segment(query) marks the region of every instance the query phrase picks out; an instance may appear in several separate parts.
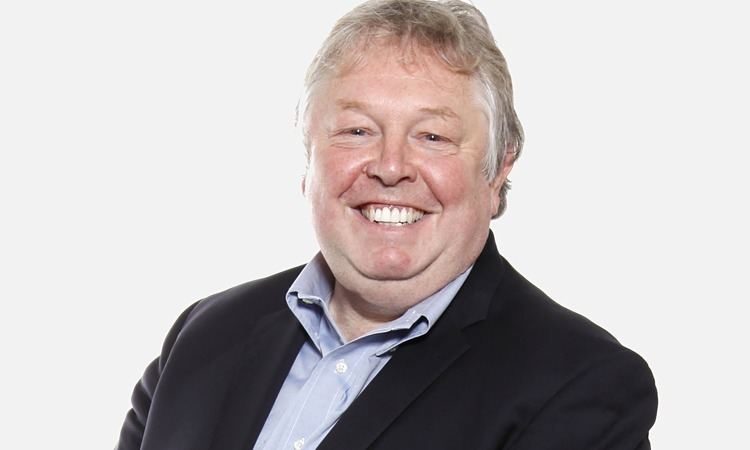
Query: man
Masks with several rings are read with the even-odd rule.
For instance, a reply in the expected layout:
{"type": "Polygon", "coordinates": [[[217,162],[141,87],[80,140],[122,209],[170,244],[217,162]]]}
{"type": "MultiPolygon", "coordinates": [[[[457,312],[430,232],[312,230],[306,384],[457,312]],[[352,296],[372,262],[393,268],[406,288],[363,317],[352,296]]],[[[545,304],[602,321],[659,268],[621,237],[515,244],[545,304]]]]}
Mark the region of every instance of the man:
{"type": "Polygon", "coordinates": [[[183,313],[167,337],[161,356],[150,365],[133,395],[133,408],[125,420],[118,448],[123,449],[440,449],[649,449],[648,432],[655,419],[656,397],[653,379],[645,362],[591,322],[561,307],[524,279],[498,254],[488,225],[505,207],[508,175],[522,147],[522,131],[513,109],[511,83],[505,62],[478,10],[459,1],[387,0],[367,2],[340,19],[310,67],[299,112],[309,159],[303,190],[311,205],[321,251],[308,265],[242,285],[198,302],[183,313]]]}

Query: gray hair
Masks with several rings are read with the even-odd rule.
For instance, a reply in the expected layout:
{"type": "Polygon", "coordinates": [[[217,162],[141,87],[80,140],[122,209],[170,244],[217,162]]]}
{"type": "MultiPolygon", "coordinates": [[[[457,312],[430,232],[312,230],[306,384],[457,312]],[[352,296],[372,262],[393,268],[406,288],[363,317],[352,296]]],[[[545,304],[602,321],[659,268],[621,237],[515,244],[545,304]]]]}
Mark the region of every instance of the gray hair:
{"type": "MultiPolygon", "coordinates": [[[[305,119],[314,87],[323,79],[358,63],[357,55],[375,40],[389,40],[400,44],[403,49],[428,51],[445,63],[450,70],[473,77],[480,85],[479,94],[489,113],[489,138],[484,164],[484,173],[488,180],[494,179],[507,157],[514,161],[520,156],[524,138],[523,131],[513,106],[512,83],[505,59],[496,44],[483,14],[473,6],[458,0],[370,0],[354,8],[337,22],[309,67],[305,81],[305,90],[297,109],[298,119],[301,123],[306,147],[310,152],[305,119]]],[[[506,179],[500,191],[500,206],[493,218],[499,217],[505,209],[507,192],[511,186],[506,179]]]]}

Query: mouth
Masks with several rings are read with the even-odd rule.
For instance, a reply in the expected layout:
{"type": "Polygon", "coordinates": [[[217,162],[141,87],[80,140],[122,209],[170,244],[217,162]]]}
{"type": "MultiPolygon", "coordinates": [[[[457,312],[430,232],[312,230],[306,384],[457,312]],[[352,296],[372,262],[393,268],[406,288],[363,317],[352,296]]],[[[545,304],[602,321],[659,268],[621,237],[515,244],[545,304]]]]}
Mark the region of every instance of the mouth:
{"type": "Polygon", "coordinates": [[[361,214],[370,221],[375,223],[392,226],[403,226],[412,224],[422,219],[425,213],[424,211],[410,207],[404,206],[386,206],[364,205],[360,209],[361,214]]]}

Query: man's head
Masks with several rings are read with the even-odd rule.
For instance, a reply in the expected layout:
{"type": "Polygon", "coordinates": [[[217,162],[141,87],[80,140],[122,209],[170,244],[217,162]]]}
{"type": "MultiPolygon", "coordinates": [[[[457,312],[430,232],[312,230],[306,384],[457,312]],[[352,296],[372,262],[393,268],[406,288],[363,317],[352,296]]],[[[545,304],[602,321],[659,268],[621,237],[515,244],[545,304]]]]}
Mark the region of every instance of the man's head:
{"type": "MultiPolygon", "coordinates": [[[[487,109],[490,122],[488,130],[489,136],[484,172],[488,180],[493,179],[507,158],[513,162],[520,156],[524,139],[523,131],[514,109],[512,83],[505,59],[496,44],[484,17],[478,9],[462,1],[398,0],[374,0],[361,4],[338,21],[309,67],[305,82],[305,90],[298,109],[298,119],[302,126],[308,157],[310,149],[307,125],[308,121],[309,105],[320,82],[345,71],[361,62],[374,42],[388,41],[399,46],[405,51],[419,50],[433,54],[454,72],[469,75],[478,82],[478,92],[487,109]]],[[[493,218],[499,217],[506,207],[506,196],[511,184],[506,180],[500,193],[501,205],[493,218]]]]}
{"type": "Polygon", "coordinates": [[[322,253],[335,276],[338,290],[347,290],[356,297],[368,299],[369,314],[387,318],[441,288],[473,263],[486,240],[490,220],[503,210],[507,176],[522,144],[522,133],[513,109],[511,87],[505,64],[479,11],[460,2],[436,3],[425,1],[373,1],[358,7],[339,21],[311,66],[307,79],[307,95],[300,107],[309,159],[304,191],[312,203],[314,223],[322,253]]]}

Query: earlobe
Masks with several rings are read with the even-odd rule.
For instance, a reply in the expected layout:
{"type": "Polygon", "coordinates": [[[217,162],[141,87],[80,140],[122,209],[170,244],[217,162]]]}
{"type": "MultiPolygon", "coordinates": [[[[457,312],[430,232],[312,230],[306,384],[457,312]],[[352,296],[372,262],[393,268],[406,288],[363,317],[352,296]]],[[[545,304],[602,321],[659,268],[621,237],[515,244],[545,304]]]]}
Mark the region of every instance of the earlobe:
{"type": "Polygon", "coordinates": [[[493,193],[494,194],[498,194],[506,178],[503,172],[504,171],[500,171],[490,183],[490,187],[493,193]]]}
{"type": "Polygon", "coordinates": [[[501,200],[500,193],[505,179],[500,172],[490,183],[491,207],[491,213],[493,217],[496,213],[500,207],[501,200]]]}
{"type": "Polygon", "coordinates": [[[513,167],[514,163],[514,153],[508,152],[505,157],[503,161],[502,166],[498,172],[495,177],[491,182],[491,188],[494,193],[499,195],[501,189],[513,167]]]}

